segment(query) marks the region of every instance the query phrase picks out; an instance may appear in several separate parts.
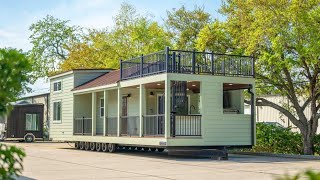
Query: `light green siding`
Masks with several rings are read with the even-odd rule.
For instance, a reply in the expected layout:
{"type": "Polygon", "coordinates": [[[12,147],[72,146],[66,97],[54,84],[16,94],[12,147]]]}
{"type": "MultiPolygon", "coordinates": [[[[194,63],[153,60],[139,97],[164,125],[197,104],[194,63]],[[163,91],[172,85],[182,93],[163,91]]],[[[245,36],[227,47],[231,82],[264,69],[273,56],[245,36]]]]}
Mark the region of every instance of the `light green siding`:
{"type": "Polygon", "coordinates": [[[61,122],[57,123],[53,121],[53,113],[50,113],[50,138],[54,139],[55,140],[66,140],[70,139],[73,133],[73,93],[70,91],[73,89],[74,85],[74,78],[73,74],[70,74],[65,76],[51,79],[50,82],[50,112],[53,112],[53,102],[57,101],[61,101],[62,115],[62,117],[61,122]],[[62,83],[62,91],[60,92],[53,92],[53,83],[57,81],[61,81],[62,83]]]}

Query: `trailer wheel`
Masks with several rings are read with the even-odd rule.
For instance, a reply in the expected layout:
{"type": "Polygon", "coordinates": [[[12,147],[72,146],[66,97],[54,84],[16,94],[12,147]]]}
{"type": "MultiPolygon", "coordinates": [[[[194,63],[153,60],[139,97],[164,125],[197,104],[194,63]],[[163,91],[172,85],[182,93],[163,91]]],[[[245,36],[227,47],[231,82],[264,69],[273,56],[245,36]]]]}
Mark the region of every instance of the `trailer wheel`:
{"type": "Polygon", "coordinates": [[[85,142],[84,146],[85,148],[85,150],[89,150],[90,148],[90,143],[89,142],[85,142]]]}
{"type": "Polygon", "coordinates": [[[80,150],[84,150],[84,142],[81,141],[79,144],[79,146],[80,150]]]}
{"type": "Polygon", "coordinates": [[[145,147],[142,149],[146,152],[149,151],[149,148],[145,147]]]}
{"type": "Polygon", "coordinates": [[[153,152],[156,151],[156,148],[151,148],[149,149],[153,152]]]}
{"type": "Polygon", "coordinates": [[[140,151],[142,150],[142,147],[137,147],[137,150],[140,151]]]}
{"type": "Polygon", "coordinates": [[[101,148],[103,152],[107,152],[108,150],[108,144],[106,143],[102,143],[102,147],[101,148]]]}
{"type": "Polygon", "coordinates": [[[157,148],[158,153],[159,152],[163,152],[164,150],[164,148],[157,148]]]}
{"type": "Polygon", "coordinates": [[[30,134],[26,134],[24,138],[25,142],[29,143],[34,142],[35,138],[33,134],[29,133],[30,134]]]}
{"type": "Polygon", "coordinates": [[[109,143],[108,146],[108,150],[111,154],[112,153],[116,151],[116,145],[112,143],[109,143]]]}
{"type": "Polygon", "coordinates": [[[96,143],[96,151],[99,151],[97,152],[101,151],[101,143],[96,143]]]}
{"type": "Polygon", "coordinates": [[[76,149],[80,149],[80,144],[77,140],[77,142],[75,142],[75,147],[76,149]]]}
{"type": "Polygon", "coordinates": [[[96,142],[90,142],[90,149],[91,151],[95,151],[96,148],[95,143],[96,142]]]}

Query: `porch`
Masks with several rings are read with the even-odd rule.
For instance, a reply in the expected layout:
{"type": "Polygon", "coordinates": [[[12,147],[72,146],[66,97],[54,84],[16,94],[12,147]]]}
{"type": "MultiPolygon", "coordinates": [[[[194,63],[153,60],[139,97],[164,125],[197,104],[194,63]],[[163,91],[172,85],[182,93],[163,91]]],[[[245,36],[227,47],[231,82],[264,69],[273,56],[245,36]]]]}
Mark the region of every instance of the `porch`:
{"type": "Polygon", "coordinates": [[[178,81],[168,81],[164,79],[159,81],[136,85],[106,89],[88,93],[74,94],[74,116],[73,135],[90,136],[125,137],[163,138],[185,136],[202,137],[202,117],[200,113],[201,102],[200,99],[200,81],[193,81],[182,83],[178,81]]]}

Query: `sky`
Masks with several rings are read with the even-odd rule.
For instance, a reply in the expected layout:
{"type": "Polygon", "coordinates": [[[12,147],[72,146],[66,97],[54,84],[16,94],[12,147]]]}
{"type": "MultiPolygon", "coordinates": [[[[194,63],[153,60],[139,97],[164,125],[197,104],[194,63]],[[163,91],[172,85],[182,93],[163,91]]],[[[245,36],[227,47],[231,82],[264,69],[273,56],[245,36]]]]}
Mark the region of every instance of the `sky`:
{"type": "MultiPolygon", "coordinates": [[[[222,16],[217,12],[221,4],[221,0],[140,0],[62,0],[6,0],[1,2],[0,11],[0,48],[7,47],[11,47],[27,51],[33,48],[28,39],[30,35],[29,26],[34,23],[43,18],[48,14],[60,19],[66,20],[70,20],[70,25],[78,25],[87,28],[100,28],[111,27],[113,23],[113,17],[116,15],[120,8],[121,3],[126,2],[133,5],[141,15],[146,13],[154,15],[154,20],[156,20],[162,25],[166,16],[166,11],[180,8],[183,4],[188,9],[192,9],[196,6],[204,7],[205,11],[209,12],[214,19],[222,19],[222,16]]],[[[49,85],[46,79],[39,79],[35,84],[30,86],[33,90],[32,94],[36,94],[48,91],[49,85]]]]}

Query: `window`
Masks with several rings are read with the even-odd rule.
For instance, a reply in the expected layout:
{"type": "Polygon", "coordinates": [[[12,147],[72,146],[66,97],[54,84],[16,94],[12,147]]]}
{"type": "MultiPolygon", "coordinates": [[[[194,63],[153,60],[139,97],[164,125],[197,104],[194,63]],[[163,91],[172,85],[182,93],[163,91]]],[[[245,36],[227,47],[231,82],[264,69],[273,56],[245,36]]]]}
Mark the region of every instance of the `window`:
{"type": "Polygon", "coordinates": [[[61,121],[61,101],[56,101],[58,102],[54,102],[53,105],[53,121],[61,121]]]}
{"type": "Polygon", "coordinates": [[[104,100],[102,97],[100,100],[100,117],[104,117],[104,100]]]}
{"type": "Polygon", "coordinates": [[[26,130],[29,131],[38,131],[39,129],[39,114],[26,114],[26,130]]]}
{"type": "Polygon", "coordinates": [[[53,87],[54,85],[54,89],[52,90],[57,91],[61,91],[62,86],[61,88],[62,84],[61,81],[56,81],[58,82],[54,82],[53,87]]]}

